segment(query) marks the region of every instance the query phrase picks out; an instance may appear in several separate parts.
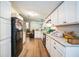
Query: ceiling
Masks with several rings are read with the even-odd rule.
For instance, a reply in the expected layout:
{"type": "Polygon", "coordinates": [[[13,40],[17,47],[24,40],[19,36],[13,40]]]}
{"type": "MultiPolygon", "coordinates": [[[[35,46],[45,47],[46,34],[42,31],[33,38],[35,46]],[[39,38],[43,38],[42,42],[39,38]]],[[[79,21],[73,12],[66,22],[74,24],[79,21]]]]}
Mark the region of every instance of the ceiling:
{"type": "Polygon", "coordinates": [[[14,7],[19,14],[25,18],[30,17],[31,19],[35,18],[33,19],[43,19],[47,17],[61,2],[62,1],[14,1],[12,2],[11,2],[13,7],[14,7]],[[29,12],[33,12],[38,14],[39,15],[34,17],[28,16],[27,12],[28,13],[29,12]]]}

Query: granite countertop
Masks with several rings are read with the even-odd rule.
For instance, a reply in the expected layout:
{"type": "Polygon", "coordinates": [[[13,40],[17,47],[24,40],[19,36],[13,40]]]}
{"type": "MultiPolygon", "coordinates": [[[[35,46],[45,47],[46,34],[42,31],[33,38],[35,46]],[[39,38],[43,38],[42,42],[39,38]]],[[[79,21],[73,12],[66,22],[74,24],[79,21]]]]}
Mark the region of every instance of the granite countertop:
{"type": "Polygon", "coordinates": [[[64,40],[66,39],[62,37],[57,37],[53,35],[47,34],[45,34],[56,41],[62,45],[66,47],[79,47],[79,44],[70,44],[64,40]]]}

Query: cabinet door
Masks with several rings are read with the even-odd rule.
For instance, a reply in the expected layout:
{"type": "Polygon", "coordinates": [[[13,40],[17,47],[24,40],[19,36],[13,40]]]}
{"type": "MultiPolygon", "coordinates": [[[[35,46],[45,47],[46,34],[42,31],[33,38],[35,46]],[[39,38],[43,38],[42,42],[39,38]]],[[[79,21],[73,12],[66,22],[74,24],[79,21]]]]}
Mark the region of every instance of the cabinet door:
{"type": "Polygon", "coordinates": [[[51,53],[51,38],[49,36],[49,53],[51,53]]]}
{"type": "Polygon", "coordinates": [[[66,51],[65,52],[66,48],[66,47],[55,41],[54,44],[54,45],[60,53],[64,56],[66,51]]]}
{"type": "Polygon", "coordinates": [[[63,55],[58,51],[56,47],[54,47],[54,57],[63,57],[63,55]]]}
{"type": "Polygon", "coordinates": [[[64,11],[65,13],[64,8],[64,3],[62,3],[58,8],[58,24],[63,24],[65,22],[65,18],[64,11]]]}
{"type": "Polygon", "coordinates": [[[51,19],[51,15],[50,17],[49,15],[45,21],[46,22],[51,19]]]}
{"type": "Polygon", "coordinates": [[[55,51],[54,52],[54,47],[55,46],[51,45],[51,51],[50,56],[53,57],[54,57],[55,51]]]}
{"type": "Polygon", "coordinates": [[[76,3],[73,1],[69,1],[71,2],[67,1],[65,2],[64,3],[64,9],[65,19],[66,19],[65,23],[70,23],[75,22],[75,21],[76,17],[75,19],[76,15],[76,3]]]}
{"type": "Polygon", "coordinates": [[[52,13],[51,16],[51,23],[54,24],[54,13],[52,13]]]}
{"type": "Polygon", "coordinates": [[[51,39],[51,48],[50,46],[51,51],[50,56],[53,57],[54,57],[54,41],[55,40],[51,39]]]}
{"type": "Polygon", "coordinates": [[[48,36],[46,36],[46,47],[48,51],[49,45],[48,40],[48,36]]]}
{"type": "Polygon", "coordinates": [[[48,37],[48,51],[50,55],[51,51],[50,48],[51,50],[50,45],[50,37],[48,37]]]}
{"type": "Polygon", "coordinates": [[[78,22],[79,24],[79,2],[77,0],[76,5],[76,20],[75,18],[76,22],[78,22]]]}
{"type": "Polygon", "coordinates": [[[11,15],[11,6],[10,2],[6,1],[7,2],[1,1],[0,4],[0,17],[1,17],[5,18],[10,19],[11,15]]]}
{"type": "Polygon", "coordinates": [[[50,49],[51,44],[50,41],[50,37],[47,36],[46,39],[46,47],[50,55],[51,51],[51,47],[50,49]]]}
{"type": "Polygon", "coordinates": [[[55,25],[57,25],[57,22],[58,18],[57,20],[58,16],[57,10],[55,10],[51,15],[51,23],[55,25]]]}
{"type": "MultiPolygon", "coordinates": [[[[55,42],[57,42],[52,39],[51,40],[51,51],[50,56],[53,57],[63,57],[63,55],[59,49],[59,48],[56,48],[59,46],[56,46],[55,42]]],[[[60,46],[61,50],[62,48],[60,46]]]]}

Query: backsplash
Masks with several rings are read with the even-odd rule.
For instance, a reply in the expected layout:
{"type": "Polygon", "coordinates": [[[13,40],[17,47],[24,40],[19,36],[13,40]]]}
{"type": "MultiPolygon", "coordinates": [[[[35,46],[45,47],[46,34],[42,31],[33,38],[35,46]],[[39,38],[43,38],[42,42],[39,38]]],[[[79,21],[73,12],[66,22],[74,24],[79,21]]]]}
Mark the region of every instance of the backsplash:
{"type": "Polygon", "coordinates": [[[79,33],[79,23],[78,25],[74,25],[62,26],[57,27],[57,31],[64,32],[64,31],[68,32],[73,31],[76,33],[79,33]]]}

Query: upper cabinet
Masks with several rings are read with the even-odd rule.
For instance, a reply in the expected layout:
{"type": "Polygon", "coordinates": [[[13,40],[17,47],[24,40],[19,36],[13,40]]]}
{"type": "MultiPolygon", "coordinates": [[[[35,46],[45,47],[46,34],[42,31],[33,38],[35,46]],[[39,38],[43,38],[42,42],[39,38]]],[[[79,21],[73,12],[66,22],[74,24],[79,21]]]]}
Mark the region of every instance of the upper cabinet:
{"type": "Polygon", "coordinates": [[[63,3],[64,11],[64,13],[65,23],[69,23],[76,22],[76,3],[73,1],[67,1],[63,3]]]}
{"type": "Polygon", "coordinates": [[[51,24],[54,25],[58,26],[62,25],[66,25],[79,24],[79,2],[77,1],[65,1],[51,14],[47,19],[47,20],[51,19],[51,24]]]}
{"type": "Polygon", "coordinates": [[[65,16],[64,11],[65,13],[64,8],[64,4],[63,3],[58,7],[57,11],[58,9],[58,25],[61,24],[63,24],[65,21],[65,16]]]}
{"type": "Polygon", "coordinates": [[[76,19],[78,23],[79,21],[79,1],[77,1],[76,4],[76,19]]]}
{"type": "Polygon", "coordinates": [[[58,20],[57,16],[58,16],[57,12],[59,11],[55,10],[50,16],[51,18],[51,22],[53,25],[57,25],[57,20],[58,20]]]}
{"type": "Polygon", "coordinates": [[[55,25],[64,25],[77,24],[79,23],[79,2],[77,1],[78,2],[72,1],[66,1],[62,3],[50,16],[51,16],[51,23],[55,25]]]}
{"type": "Polygon", "coordinates": [[[73,2],[65,1],[67,2],[63,2],[58,8],[58,25],[63,24],[67,24],[71,23],[76,22],[76,3],[72,1],[73,2]]]}
{"type": "Polygon", "coordinates": [[[45,24],[46,22],[46,27],[51,27],[52,23],[51,25],[51,16],[50,16],[46,19],[45,24]]]}
{"type": "Polygon", "coordinates": [[[2,1],[0,3],[0,17],[7,18],[5,19],[10,19],[11,15],[11,3],[7,1],[6,2],[2,1]],[[6,13],[6,11],[7,11],[7,12],[6,13]]]}

